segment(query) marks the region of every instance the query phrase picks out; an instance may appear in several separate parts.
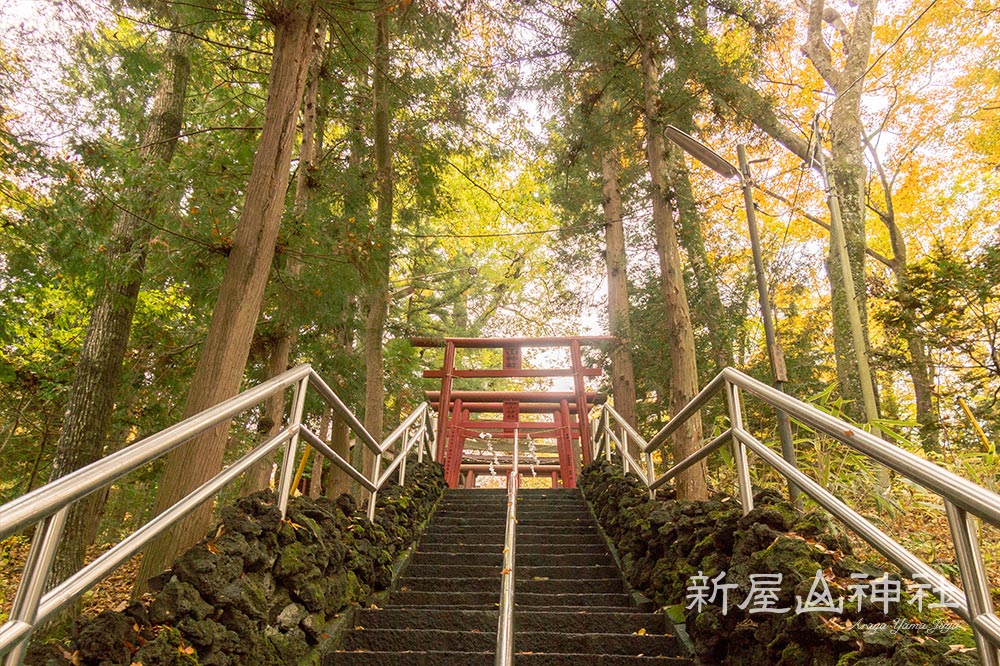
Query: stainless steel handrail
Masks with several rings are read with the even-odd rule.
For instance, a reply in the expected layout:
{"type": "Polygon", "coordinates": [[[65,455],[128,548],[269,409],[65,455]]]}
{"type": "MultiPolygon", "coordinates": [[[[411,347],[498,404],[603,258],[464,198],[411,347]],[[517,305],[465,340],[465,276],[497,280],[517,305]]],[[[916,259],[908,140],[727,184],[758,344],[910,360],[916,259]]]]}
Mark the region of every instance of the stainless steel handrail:
{"type": "MultiPolygon", "coordinates": [[[[736,464],[738,489],[744,514],[752,510],[753,502],[747,455],[747,448],[791,482],[906,573],[921,575],[943,601],[958,603],[954,611],[972,627],[981,662],[985,666],[1000,666],[1000,620],[993,609],[988,580],[978,544],[975,517],[1000,527],[1000,496],[907,451],[731,368],[726,368],[703,389],[643,447],[647,463],[646,474],[637,473],[653,493],[665,483],[727,443],[731,443],[736,464]],[[758,440],[743,427],[741,390],[784,412],[804,425],[831,437],[941,496],[944,501],[963,584],[961,589],[777,453],[758,440]],[[663,448],[671,434],[720,392],[724,393],[731,427],[658,477],[654,476],[652,453],[663,448]]],[[[620,448],[626,471],[636,464],[613,429],[627,425],[613,409],[604,405],[592,443],[595,458],[602,454],[610,462],[612,444],[620,448]]]]}
{"type": "Polygon", "coordinates": [[[513,444],[513,461],[507,484],[508,503],[505,527],[505,540],[502,575],[502,581],[497,634],[497,645],[495,657],[495,666],[514,666],[514,619],[515,597],[516,536],[517,514],[517,497],[519,485],[518,454],[518,432],[515,428],[513,444]]]}
{"type": "Polygon", "coordinates": [[[403,483],[407,456],[415,450],[420,462],[426,453],[434,460],[434,419],[426,403],[417,408],[380,444],[309,364],[301,365],[72,473],[62,477],[0,507],[0,539],[34,523],[38,523],[8,621],[0,626],[0,652],[6,666],[20,664],[34,628],[52,617],[138,552],[142,547],[220,491],[256,463],[284,446],[278,491],[279,508],[284,518],[291,486],[296,444],[300,436],[369,492],[368,517],[373,520],[378,493],[398,468],[399,482],[403,483]],[[74,574],[43,594],[68,511],[73,503],[176,448],[187,441],[290,388],[295,388],[288,425],[74,574]],[[370,478],[357,469],[302,424],[306,393],[309,386],[336,412],[377,459],[370,478]],[[394,452],[394,458],[384,471],[381,465],[382,455],[394,452]]]}
{"type": "Polygon", "coordinates": [[[309,375],[311,368],[306,364],[285,372],[233,398],[180,422],[80,469],[42,486],[0,507],[0,539],[17,532],[53,514],[58,510],[129,473],[135,469],[161,456],[197,435],[231,418],[280,391],[284,391],[309,375]]]}

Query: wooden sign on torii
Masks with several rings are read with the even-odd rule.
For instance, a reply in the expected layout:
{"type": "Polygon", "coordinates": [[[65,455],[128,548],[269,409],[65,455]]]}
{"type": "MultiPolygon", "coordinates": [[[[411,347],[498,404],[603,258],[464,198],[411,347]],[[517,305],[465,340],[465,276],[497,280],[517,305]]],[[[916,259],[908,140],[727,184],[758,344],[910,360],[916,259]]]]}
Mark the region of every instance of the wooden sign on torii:
{"type": "MultiPolygon", "coordinates": [[[[601,368],[583,367],[581,346],[596,346],[616,342],[615,338],[608,336],[577,336],[572,337],[507,338],[412,338],[411,343],[417,347],[445,347],[444,361],[442,369],[423,371],[424,378],[441,378],[441,390],[427,392],[427,398],[438,412],[437,459],[444,464],[446,481],[452,489],[464,480],[467,487],[474,487],[476,475],[487,470],[482,461],[462,461],[466,440],[487,433],[496,438],[513,438],[516,429],[522,436],[530,433],[534,437],[555,439],[559,466],[547,465],[539,466],[540,471],[551,474],[553,487],[575,488],[580,465],[591,463],[589,409],[604,400],[603,396],[586,390],[585,378],[602,376],[601,368]],[[514,378],[573,378],[573,392],[539,391],[458,391],[453,384],[457,379],[514,378]],[[560,348],[568,348],[571,361],[571,368],[549,369],[523,368],[521,351],[526,348],[560,348]],[[503,368],[455,369],[456,349],[498,349],[503,351],[503,368]],[[552,414],[549,421],[521,420],[522,414],[552,414]],[[474,414],[500,415],[500,419],[474,418],[474,414]]],[[[494,469],[503,469],[510,465],[502,465],[494,469]]]]}

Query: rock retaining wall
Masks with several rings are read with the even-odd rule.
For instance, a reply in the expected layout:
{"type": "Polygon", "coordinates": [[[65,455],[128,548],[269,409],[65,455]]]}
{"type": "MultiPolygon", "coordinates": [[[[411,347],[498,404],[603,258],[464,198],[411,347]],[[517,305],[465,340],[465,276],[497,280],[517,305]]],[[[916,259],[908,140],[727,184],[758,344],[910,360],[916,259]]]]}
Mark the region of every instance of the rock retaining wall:
{"type": "Polygon", "coordinates": [[[850,540],[824,513],[810,512],[801,515],[777,494],[766,490],[755,497],[755,509],[744,517],[736,500],[719,494],[702,502],[667,499],[650,500],[644,485],[634,476],[625,477],[620,468],[599,460],[583,470],[579,483],[599,522],[616,547],[630,585],[670,611],[675,620],[684,623],[701,663],[726,665],[831,666],[865,666],[927,664],[978,664],[967,627],[942,611],[928,612],[927,605],[938,600],[925,597],[923,613],[916,608],[916,599],[905,592],[908,582],[890,575],[904,589],[899,603],[865,604],[857,612],[852,587],[883,577],[884,571],[852,555],[850,540]],[[796,596],[808,602],[820,570],[833,600],[845,599],[844,612],[797,612],[796,596]],[[780,590],[764,605],[757,603],[765,598],[752,595],[751,575],[781,574],[780,590]],[[712,602],[686,609],[700,593],[692,587],[701,583],[715,591],[711,579],[726,571],[718,585],[727,585],[727,612],[722,612],[722,589],[712,602]],[[774,609],[789,608],[787,612],[765,612],[758,609],[769,606],[774,609]],[[745,609],[737,608],[750,597],[745,609]]]}
{"type": "Polygon", "coordinates": [[[133,603],[120,612],[107,610],[92,619],[77,621],[69,645],[33,645],[26,663],[32,665],[119,666],[244,665],[263,666],[319,663],[316,647],[325,636],[328,626],[348,604],[366,599],[371,593],[391,586],[393,564],[413,542],[445,489],[441,465],[427,463],[408,465],[405,487],[391,486],[379,495],[375,522],[368,521],[349,494],[334,500],[299,497],[290,501],[286,520],[282,520],[273,494],[268,491],[242,498],[222,510],[220,524],[208,537],[182,555],[168,571],[152,580],[153,600],[133,603]]]}

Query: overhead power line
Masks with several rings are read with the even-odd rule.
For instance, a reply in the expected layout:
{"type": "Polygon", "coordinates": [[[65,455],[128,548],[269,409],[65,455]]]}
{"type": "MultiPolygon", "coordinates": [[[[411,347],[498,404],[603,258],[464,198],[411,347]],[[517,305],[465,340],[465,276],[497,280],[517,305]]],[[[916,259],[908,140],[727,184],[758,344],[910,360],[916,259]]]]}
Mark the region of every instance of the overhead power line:
{"type": "Polygon", "coordinates": [[[471,234],[443,233],[418,234],[410,233],[401,233],[397,235],[413,238],[485,238],[525,236],[545,234],[579,230],[596,231],[600,229],[602,225],[588,224],[575,225],[539,230],[516,232],[479,233],[471,234]]]}

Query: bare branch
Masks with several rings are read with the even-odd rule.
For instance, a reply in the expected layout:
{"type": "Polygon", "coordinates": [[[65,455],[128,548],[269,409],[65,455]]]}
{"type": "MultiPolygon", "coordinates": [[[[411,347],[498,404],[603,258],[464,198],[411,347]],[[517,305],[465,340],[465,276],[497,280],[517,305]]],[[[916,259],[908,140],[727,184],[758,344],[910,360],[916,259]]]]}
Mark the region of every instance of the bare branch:
{"type": "MultiPolygon", "coordinates": [[[[831,88],[837,90],[841,76],[833,66],[831,52],[823,37],[822,27],[824,18],[824,0],[812,0],[808,7],[808,21],[807,40],[802,48],[803,52],[810,59],[817,71],[831,88]]],[[[805,0],[799,0],[799,5],[805,9],[805,0]]]]}

